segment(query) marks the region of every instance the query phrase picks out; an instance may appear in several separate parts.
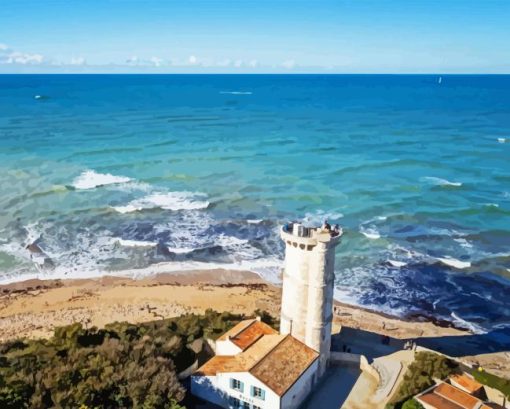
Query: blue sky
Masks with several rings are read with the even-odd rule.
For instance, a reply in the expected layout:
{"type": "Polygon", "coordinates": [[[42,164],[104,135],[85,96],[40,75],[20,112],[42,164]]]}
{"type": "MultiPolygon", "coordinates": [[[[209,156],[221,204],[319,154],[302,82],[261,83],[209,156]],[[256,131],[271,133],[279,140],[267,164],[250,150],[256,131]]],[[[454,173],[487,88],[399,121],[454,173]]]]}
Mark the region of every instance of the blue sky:
{"type": "Polygon", "coordinates": [[[375,73],[510,73],[510,0],[427,0],[256,0],[0,0],[0,72],[280,72],[375,73]]]}

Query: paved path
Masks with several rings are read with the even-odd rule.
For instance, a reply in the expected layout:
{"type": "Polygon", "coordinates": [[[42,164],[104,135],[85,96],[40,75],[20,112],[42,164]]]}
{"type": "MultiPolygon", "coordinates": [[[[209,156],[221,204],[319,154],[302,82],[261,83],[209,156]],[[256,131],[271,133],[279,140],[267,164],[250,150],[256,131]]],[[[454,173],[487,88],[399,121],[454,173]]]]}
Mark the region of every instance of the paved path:
{"type": "Polygon", "coordinates": [[[359,377],[361,372],[358,366],[347,364],[345,365],[337,366],[333,366],[329,368],[324,379],[319,386],[310,397],[307,403],[304,407],[306,409],[338,409],[342,407],[353,386],[359,377]]]}

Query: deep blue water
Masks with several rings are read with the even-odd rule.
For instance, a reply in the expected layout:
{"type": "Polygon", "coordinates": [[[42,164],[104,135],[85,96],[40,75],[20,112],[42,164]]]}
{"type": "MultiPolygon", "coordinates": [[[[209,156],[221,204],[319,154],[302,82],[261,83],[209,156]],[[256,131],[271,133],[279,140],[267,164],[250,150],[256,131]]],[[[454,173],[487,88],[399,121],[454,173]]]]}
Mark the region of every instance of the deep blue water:
{"type": "Polygon", "coordinates": [[[288,219],[303,219],[308,223],[319,223],[325,218],[341,224],[346,232],[336,260],[337,299],[404,316],[421,313],[482,329],[510,327],[510,76],[451,76],[407,75],[0,75],[0,282],[33,277],[73,277],[126,272],[138,276],[160,271],[216,266],[250,269],[278,282],[283,251],[276,228],[288,219]],[[35,241],[46,256],[31,254],[24,246],[35,241]]]}

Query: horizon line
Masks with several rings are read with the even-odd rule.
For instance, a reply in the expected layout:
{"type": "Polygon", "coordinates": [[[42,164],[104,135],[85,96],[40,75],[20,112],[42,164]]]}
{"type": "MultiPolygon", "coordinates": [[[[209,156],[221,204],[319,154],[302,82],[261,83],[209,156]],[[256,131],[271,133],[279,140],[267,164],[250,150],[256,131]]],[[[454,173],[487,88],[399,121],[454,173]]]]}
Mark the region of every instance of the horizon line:
{"type": "Polygon", "coordinates": [[[165,73],[157,72],[0,72],[0,75],[86,75],[252,75],[250,76],[265,75],[313,75],[329,76],[338,75],[366,75],[407,76],[431,76],[435,75],[440,76],[464,76],[468,75],[473,76],[509,76],[510,72],[496,73],[463,72],[459,73],[424,72],[410,73],[389,73],[359,72],[332,73],[316,72],[262,72],[258,73],[248,72],[172,72],[165,73]]]}

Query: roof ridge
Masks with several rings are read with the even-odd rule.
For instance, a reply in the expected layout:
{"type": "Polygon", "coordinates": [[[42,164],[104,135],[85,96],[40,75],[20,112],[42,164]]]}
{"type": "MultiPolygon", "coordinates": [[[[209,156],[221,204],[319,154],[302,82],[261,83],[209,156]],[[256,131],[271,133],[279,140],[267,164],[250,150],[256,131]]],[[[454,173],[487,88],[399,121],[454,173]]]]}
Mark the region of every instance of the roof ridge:
{"type": "Polygon", "coordinates": [[[254,319],[248,319],[244,321],[250,321],[247,325],[243,327],[235,333],[233,335],[229,335],[229,338],[233,338],[237,337],[237,336],[248,328],[252,325],[258,320],[254,319]]]}
{"type": "MultiPolygon", "coordinates": [[[[469,409],[472,409],[480,407],[479,403],[483,403],[483,401],[469,393],[466,392],[454,386],[443,381],[442,384],[454,389],[464,395],[466,395],[476,400],[476,405],[470,407],[469,409]]],[[[440,392],[436,392],[437,388],[438,387],[434,388],[434,393],[455,404],[462,407],[467,407],[464,405],[459,403],[440,392]]]]}

